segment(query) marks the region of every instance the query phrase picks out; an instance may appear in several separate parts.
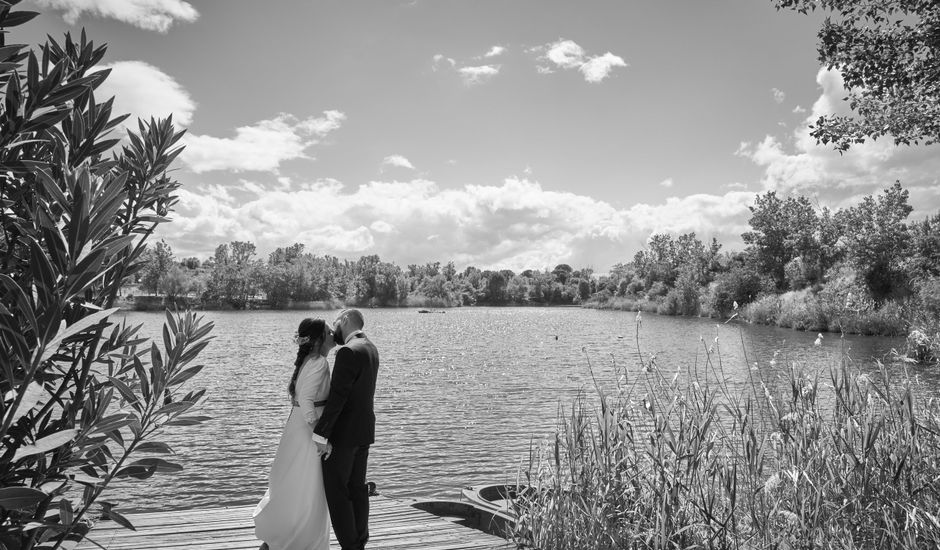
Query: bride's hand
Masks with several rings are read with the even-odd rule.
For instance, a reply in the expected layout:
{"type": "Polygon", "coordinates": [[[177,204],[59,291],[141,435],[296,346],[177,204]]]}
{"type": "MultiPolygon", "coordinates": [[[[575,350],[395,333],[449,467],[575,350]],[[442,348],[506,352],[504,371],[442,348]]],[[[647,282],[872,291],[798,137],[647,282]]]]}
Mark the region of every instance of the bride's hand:
{"type": "Polygon", "coordinates": [[[315,442],[317,447],[318,454],[324,459],[328,459],[332,451],[332,447],[331,443],[327,442],[326,444],[315,442]]]}

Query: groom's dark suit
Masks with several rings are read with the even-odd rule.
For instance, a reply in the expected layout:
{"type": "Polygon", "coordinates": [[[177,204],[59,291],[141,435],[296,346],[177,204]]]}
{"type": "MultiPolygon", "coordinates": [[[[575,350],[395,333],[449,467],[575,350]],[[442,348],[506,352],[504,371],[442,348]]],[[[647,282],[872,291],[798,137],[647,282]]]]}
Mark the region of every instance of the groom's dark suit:
{"type": "Polygon", "coordinates": [[[361,332],[337,351],[332,375],[329,395],[323,412],[313,432],[327,439],[333,446],[332,454],[323,463],[324,485],[334,533],[343,550],[361,550],[369,538],[368,521],[369,508],[368,491],[365,483],[369,447],[374,441],[375,430],[374,397],[379,361],[378,350],[361,332]]]}

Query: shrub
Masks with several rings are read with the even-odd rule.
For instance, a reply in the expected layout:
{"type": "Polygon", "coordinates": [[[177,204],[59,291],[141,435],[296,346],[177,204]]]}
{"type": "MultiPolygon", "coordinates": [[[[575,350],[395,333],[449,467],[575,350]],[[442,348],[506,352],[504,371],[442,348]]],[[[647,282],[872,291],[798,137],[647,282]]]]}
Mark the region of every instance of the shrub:
{"type": "MultiPolygon", "coordinates": [[[[67,34],[63,45],[51,39],[42,47],[42,62],[23,46],[1,47],[0,79],[4,83],[0,108],[0,202],[4,208],[0,246],[0,356],[2,408],[0,471],[0,548],[59,548],[65,539],[84,536],[92,507],[113,479],[145,479],[157,472],[176,472],[182,467],[161,457],[173,450],[152,438],[165,426],[197,424],[206,418],[191,415],[206,390],[183,391],[183,384],[203,367],[192,363],[207,344],[211,326],[191,314],[167,315],[161,346],[138,336],[139,328],[109,321],[122,282],[139,270],[147,239],[177,201],[173,193],[180,185],[165,174],[182,148],[175,146],[183,133],[174,131],[171,120],[139,122],[139,134],[129,133],[129,142],[114,160],[102,157],[118,143],[102,137],[126,117],[111,118],[112,100],[98,104],[93,95],[109,71],[91,72],[106,52],[87,41],[84,32],[78,42],[67,34]]],[[[30,18],[30,12],[12,12],[8,5],[0,9],[0,27],[11,27],[30,18]]],[[[112,505],[101,502],[100,515],[130,525],[112,505]]]]}
{"type": "Polygon", "coordinates": [[[698,316],[701,308],[699,287],[690,280],[684,279],[681,275],[677,281],[677,287],[670,290],[656,311],[661,314],[674,315],[698,316]]]}
{"type": "Polygon", "coordinates": [[[781,300],[779,295],[773,294],[769,294],[759,298],[753,302],[744,307],[741,314],[742,318],[753,323],[769,325],[777,325],[781,309],[781,300]]]}
{"type": "Polygon", "coordinates": [[[766,292],[773,292],[773,283],[761,275],[751,267],[735,266],[730,270],[719,275],[710,285],[705,301],[706,308],[710,315],[722,318],[729,316],[734,310],[735,302],[740,307],[751,302],[766,292]]]}
{"type": "Polygon", "coordinates": [[[638,278],[633,278],[627,285],[625,289],[625,293],[632,295],[637,295],[645,289],[644,284],[642,280],[638,278]]]}
{"type": "Polygon", "coordinates": [[[647,292],[647,297],[651,299],[664,296],[669,292],[669,288],[664,282],[660,281],[655,281],[649,288],[647,292]]]}
{"type": "Polygon", "coordinates": [[[800,257],[795,257],[784,266],[784,274],[786,282],[791,290],[798,290],[804,288],[808,283],[807,270],[804,260],[800,257]]]}

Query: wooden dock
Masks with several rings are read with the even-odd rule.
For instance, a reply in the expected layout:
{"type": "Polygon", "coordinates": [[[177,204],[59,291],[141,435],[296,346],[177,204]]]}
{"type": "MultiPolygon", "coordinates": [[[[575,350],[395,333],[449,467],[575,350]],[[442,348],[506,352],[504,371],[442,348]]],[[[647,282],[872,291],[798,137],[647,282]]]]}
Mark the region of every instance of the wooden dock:
{"type": "MultiPolygon", "coordinates": [[[[255,538],[252,517],[253,506],[245,506],[166,512],[126,514],[137,531],[128,530],[111,521],[103,521],[94,526],[88,536],[101,547],[84,540],[75,550],[91,550],[102,547],[110,550],[257,550],[261,543],[255,538]]],[[[371,497],[369,550],[507,550],[515,547],[502,538],[469,528],[412,507],[403,502],[380,496],[371,497]]],[[[338,550],[339,546],[331,532],[331,550],[338,550]]]]}

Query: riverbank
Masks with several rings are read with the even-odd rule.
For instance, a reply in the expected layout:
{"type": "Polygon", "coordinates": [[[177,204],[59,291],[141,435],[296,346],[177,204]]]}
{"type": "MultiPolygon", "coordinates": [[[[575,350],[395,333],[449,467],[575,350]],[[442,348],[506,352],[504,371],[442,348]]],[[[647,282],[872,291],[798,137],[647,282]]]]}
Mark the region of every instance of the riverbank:
{"type": "Polygon", "coordinates": [[[924,293],[903,301],[889,300],[878,306],[870,302],[853,302],[851,295],[843,296],[803,289],[779,294],[766,294],[752,302],[722,314],[704,300],[699,300],[695,307],[677,308],[668,297],[612,296],[589,300],[583,307],[605,310],[640,311],[662,315],[714,318],[722,320],[734,317],[752,324],[772,326],[819,333],[855,334],[868,336],[907,337],[906,350],[897,350],[917,362],[940,363],[940,306],[932,293],[924,293]]]}

